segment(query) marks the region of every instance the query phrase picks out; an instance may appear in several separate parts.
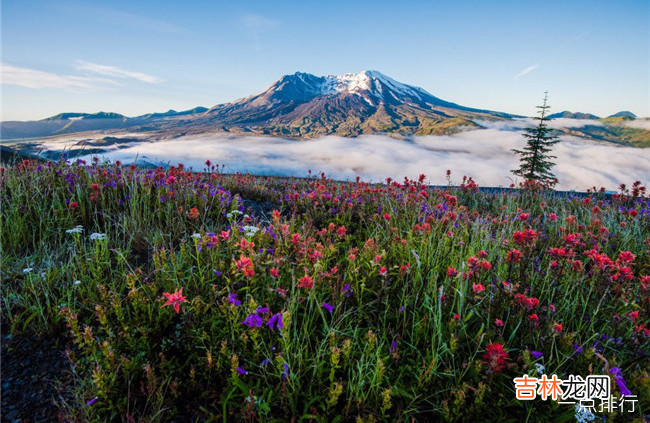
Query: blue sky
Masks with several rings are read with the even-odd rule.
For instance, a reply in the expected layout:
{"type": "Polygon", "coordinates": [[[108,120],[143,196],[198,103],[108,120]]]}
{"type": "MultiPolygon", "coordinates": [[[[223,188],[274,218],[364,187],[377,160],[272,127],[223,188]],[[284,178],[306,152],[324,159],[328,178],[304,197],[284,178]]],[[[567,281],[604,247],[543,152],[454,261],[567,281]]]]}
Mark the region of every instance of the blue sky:
{"type": "Polygon", "coordinates": [[[605,1],[476,1],[436,2],[332,1],[328,2],[290,1],[114,1],[108,2],[90,1],[2,0],[2,120],[36,120],[65,111],[113,111],[129,115],[220,104],[260,91],[284,74],[302,71],[319,75],[340,74],[374,68],[402,82],[422,87],[442,99],[469,106],[532,116],[547,89],[552,111],[573,110],[604,116],[627,109],[640,116],[649,116],[650,42],[650,12],[647,0],[605,1]]]}

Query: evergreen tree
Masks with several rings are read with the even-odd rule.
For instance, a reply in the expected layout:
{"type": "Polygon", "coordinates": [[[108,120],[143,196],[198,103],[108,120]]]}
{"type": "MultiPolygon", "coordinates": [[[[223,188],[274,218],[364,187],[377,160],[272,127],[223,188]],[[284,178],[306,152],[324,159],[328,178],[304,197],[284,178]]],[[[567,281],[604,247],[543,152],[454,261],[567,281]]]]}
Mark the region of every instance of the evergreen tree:
{"type": "Polygon", "coordinates": [[[547,91],[545,94],[542,106],[537,106],[540,116],[533,118],[540,122],[536,127],[527,129],[523,136],[527,139],[527,143],[523,150],[512,149],[512,151],[520,155],[520,165],[519,169],[513,170],[513,174],[524,178],[528,181],[535,181],[547,186],[552,186],[557,183],[557,179],[550,169],[555,165],[551,160],[557,157],[548,154],[551,150],[551,146],[559,142],[558,137],[553,134],[553,130],[548,127],[546,123],[550,120],[547,116],[547,110],[551,107],[547,105],[547,91]]]}

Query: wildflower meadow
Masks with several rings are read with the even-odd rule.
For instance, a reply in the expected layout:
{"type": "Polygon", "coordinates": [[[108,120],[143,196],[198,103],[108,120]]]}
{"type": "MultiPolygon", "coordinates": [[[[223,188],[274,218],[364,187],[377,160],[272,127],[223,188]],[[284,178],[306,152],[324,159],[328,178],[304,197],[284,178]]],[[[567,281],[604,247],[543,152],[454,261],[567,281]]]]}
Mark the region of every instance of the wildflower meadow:
{"type": "Polygon", "coordinates": [[[330,180],[324,175],[296,179],[221,173],[209,160],[203,169],[185,169],[182,164],[165,168],[144,168],[97,160],[61,161],[24,160],[0,168],[2,333],[54,340],[66,353],[74,379],[62,388],[67,394],[57,401],[61,421],[171,422],[176,421],[312,421],[316,422],[437,421],[645,421],[650,411],[650,201],[640,181],[612,195],[595,188],[581,195],[560,195],[533,185],[483,191],[468,177],[456,186],[450,174],[448,187],[428,187],[427,178],[379,183],[330,180]],[[635,410],[586,414],[552,399],[517,400],[513,378],[606,375],[613,396],[636,395],[635,410]]]}

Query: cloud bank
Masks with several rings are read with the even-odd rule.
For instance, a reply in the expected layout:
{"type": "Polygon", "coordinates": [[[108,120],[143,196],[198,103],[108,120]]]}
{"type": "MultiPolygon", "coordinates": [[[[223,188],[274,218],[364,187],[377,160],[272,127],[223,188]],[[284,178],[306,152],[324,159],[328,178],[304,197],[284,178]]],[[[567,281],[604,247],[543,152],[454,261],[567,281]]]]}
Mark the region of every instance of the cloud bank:
{"type": "Polygon", "coordinates": [[[624,124],[629,127],[641,129],[650,130],[650,119],[636,119],[638,120],[626,121],[624,124]]]}
{"type": "MultiPolygon", "coordinates": [[[[485,129],[448,136],[411,137],[403,141],[379,135],[365,136],[354,139],[330,136],[314,140],[299,141],[264,137],[238,137],[219,134],[192,136],[154,142],[140,142],[119,150],[109,151],[102,157],[127,163],[137,160],[157,164],[175,164],[180,162],[197,170],[203,170],[205,159],[225,166],[225,172],[246,172],[269,175],[306,176],[309,172],[325,172],[327,176],[338,179],[352,179],[358,176],[365,180],[379,182],[388,177],[400,180],[405,176],[414,178],[423,173],[427,175],[430,184],[446,184],[445,171],[450,168],[454,183],[459,183],[463,175],[471,176],[482,186],[509,186],[514,180],[510,171],[518,167],[518,158],[510,149],[523,147],[525,141],[518,130],[485,129]]],[[[638,149],[594,143],[563,135],[561,143],[554,146],[553,155],[557,156],[554,171],[560,181],[557,189],[570,190],[585,190],[594,186],[615,190],[622,183],[629,184],[635,180],[650,182],[650,149],[638,149]]]]}

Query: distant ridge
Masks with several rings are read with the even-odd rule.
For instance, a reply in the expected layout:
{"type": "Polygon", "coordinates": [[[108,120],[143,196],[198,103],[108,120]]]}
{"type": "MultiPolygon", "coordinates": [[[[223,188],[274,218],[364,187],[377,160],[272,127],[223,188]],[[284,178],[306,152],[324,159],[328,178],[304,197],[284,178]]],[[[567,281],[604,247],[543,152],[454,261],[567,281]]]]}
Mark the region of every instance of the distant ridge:
{"type": "Polygon", "coordinates": [[[621,117],[625,118],[636,119],[637,117],[634,113],[627,111],[621,111],[612,115],[608,116],[610,118],[621,117]]]}
{"type": "Polygon", "coordinates": [[[594,120],[601,119],[597,116],[589,113],[577,112],[564,111],[558,113],[550,114],[547,118],[553,119],[557,118],[578,119],[589,119],[594,120]]]}

